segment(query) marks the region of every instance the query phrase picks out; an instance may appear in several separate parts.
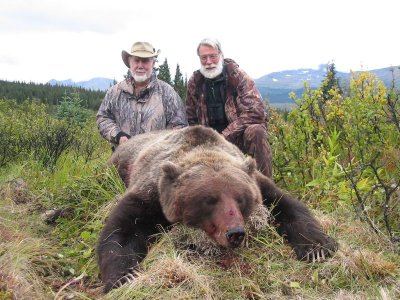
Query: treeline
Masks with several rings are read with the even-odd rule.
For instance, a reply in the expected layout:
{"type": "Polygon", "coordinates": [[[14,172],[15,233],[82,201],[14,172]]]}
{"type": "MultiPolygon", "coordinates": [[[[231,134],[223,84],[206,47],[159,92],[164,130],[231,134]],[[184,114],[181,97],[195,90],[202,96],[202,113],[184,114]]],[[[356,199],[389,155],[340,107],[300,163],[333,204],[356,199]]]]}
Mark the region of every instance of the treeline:
{"type": "Polygon", "coordinates": [[[174,79],[172,79],[172,77],[168,63],[167,58],[162,62],[164,63],[159,66],[158,71],[158,78],[166,82],[171,85],[181,98],[184,103],[186,102],[187,79],[187,77],[184,78],[183,74],[182,74],[178,63],[176,67],[174,79]]]}
{"type": "MultiPolygon", "coordinates": [[[[19,105],[28,99],[44,104],[49,107],[58,106],[66,96],[77,92],[84,108],[90,109],[96,111],[99,107],[105,95],[105,91],[93,90],[80,87],[74,87],[61,85],[41,84],[30,82],[29,83],[18,81],[8,81],[0,80],[0,98],[7,99],[15,99],[19,105]]],[[[184,103],[186,98],[187,78],[182,75],[179,64],[176,66],[175,75],[173,80],[167,60],[166,58],[157,70],[158,74],[158,78],[170,84],[177,92],[183,101],[184,103]]]]}
{"type": "Polygon", "coordinates": [[[72,87],[59,85],[41,84],[30,82],[28,83],[17,81],[12,82],[0,80],[0,98],[16,100],[19,105],[28,99],[36,101],[50,107],[55,106],[60,104],[65,96],[77,92],[79,94],[83,107],[93,110],[97,110],[106,93],[102,91],[91,90],[79,87],[72,87]]]}

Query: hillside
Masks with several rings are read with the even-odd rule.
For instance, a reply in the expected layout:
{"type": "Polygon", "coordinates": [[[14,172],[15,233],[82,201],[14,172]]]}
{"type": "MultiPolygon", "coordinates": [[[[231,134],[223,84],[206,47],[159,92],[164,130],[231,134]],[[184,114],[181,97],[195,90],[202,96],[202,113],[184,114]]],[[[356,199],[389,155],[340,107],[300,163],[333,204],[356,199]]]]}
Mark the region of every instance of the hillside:
{"type": "MultiPolygon", "coordinates": [[[[274,72],[263,76],[255,80],[257,86],[264,99],[268,97],[271,103],[283,103],[291,101],[288,96],[291,91],[295,92],[297,96],[301,95],[303,91],[304,82],[308,81],[308,85],[312,88],[316,88],[320,86],[326,74],[326,65],[320,65],[318,69],[305,69],[289,70],[278,72],[274,72]]],[[[368,71],[368,72],[376,75],[388,87],[392,86],[394,76],[396,88],[400,88],[400,66],[398,66],[393,68],[391,67],[373,70],[368,71]]],[[[350,79],[351,73],[337,72],[337,76],[342,87],[347,87],[350,79]]],[[[360,71],[354,72],[359,73],[360,71]]]]}
{"type": "Polygon", "coordinates": [[[62,80],[58,80],[52,79],[46,83],[54,86],[55,85],[66,86],[77,87],[81,87],[87,89],[101,91],[105,91],[114,84],[116,83],[115,80],[101,77],[96,77],[86,81],[81,81],[75,82],[71,79],[62,80]]]}
{"type": "MultiPolygon", "coordinates": [[[[398,122],[400,114],[400,92],[385,94],[382,86],[376,84],[371,73],[364,80],[356,83],[354,97],[341,101],[329,101],[329,107],[313,94],[299,103],[299,107],[288,115],[271,109],[268,138],[273,152],[273,178],[277,185],[307,205],[322,225],[322,230],[339,242],[339,249],[332,257],[320,262],[306,262],[298,260],[293,249],[274,227],[282,228],[267,214],[256,215],[249,220],[250,227],[243,247],[232,250],[218,248],[198,232],[179,225],[173,228],[161,228],[138,272],[131,277],[131,283],[104,295],[97,262],[96,251],[100,233],[110,212],[125,191],[125,186],[114,169],[105,165],[111,154],[110,145],[100,137],[95,121],[95,113],[86,114],[85,122],[76,123],[76,114],[65,114],[55,118],[39,100],[20,104],[0,99],[0,300],[21,299],[55,300],[70,299],[138,299],[181,300],[185,299],[236,300],[270,299],[353,300],[369,299],[392,300],[400,298],[400,130],[398,122]],[[333,114],[326,118],[321,117],[328,107],[333,114]]],[[[209,169],[210,176],[226,176],[226,165],[222,164],[215,170],[209,169]]],[[[199,198],[198,205],[213,205],[215,198],[199,198]]],[[[239,194],[238,202],[245,206],[247,196],[239,194]]],[[[254,174],[246,165],[236,171],[254,174]]],[[[196,174],[190,180],[199,180],[196,174]]],[[[204,167],[209,165],[205,156],[204,167]]],[[[140,223],[148,218],[138,218],[140,223]]],[[[144,166],[139,172],[147,172],[144,166]]],[[[137,224],[134,218],[131,225],[137,224]]]]}
{"type": "Polygon", "coordinates": [[[0,99],[14,99],[17,103],[21,103],[28,99],[32,101],[39,101],[49,106],[50,110],[54,106],[60,104],[66,96],[69,96],[76,92],[78,93],[84,107],[94,110],[97,110],[104,96],[105,92],[100,90],[96,90],[85,88],[78,86],[73,86],[72,81],[68,81],[72,84],[61,85],[62,84],[53,85],[48,83],[46,84],[39,84],[31,82],[28,83],[24,82],[13,82],[0,80],[0,99]]]}
{"type": "MultiPolygon", "coordinates": [[[[293,91],[298,96],[302,95],[304,83],[307,81],[310,87],[315,88],[319,87],[326,74],[326,65],[321,64],[318,69],[304,68],[305,69],[286,70],[267,74],[255,80],[256,85],[264,99],[268,98],[271,104],[275,104],[292,102],[289,98],[289,93],[293,91]]],[[[58,80],[52,79],[47,83],[52,85],[71,86],[81,87],[96,90],[100,90],[104,91],[110,87],[114,82],[114,80],[106,78],[93,78],[87,81],[83,81],[75,82],[71,79],[63,80],[58,80]]],[[[391,86],[393,78],[392,69],[397,88],[400,87],[400,67],[398,66],[394,68],[390,67],[368,71],[376,76],[385,83],[386,86],[391,86]]],[[[337,75],[343,87],[349,86],[348,85],[351,73],[337,72],[337,75]]]]}

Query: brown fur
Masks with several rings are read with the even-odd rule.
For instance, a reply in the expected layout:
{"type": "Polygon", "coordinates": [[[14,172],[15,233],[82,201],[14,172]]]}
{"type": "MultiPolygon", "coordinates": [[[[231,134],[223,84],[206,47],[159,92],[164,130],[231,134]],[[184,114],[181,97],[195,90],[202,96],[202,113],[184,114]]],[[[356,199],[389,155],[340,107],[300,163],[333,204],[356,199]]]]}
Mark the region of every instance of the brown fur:
{"type": "Polygon", "coordinates": [[[317,256],[325,249],[324,255],[328,256],[330,251],[336,250],[337,246],[336,242],[323,233],[318,223],[311,215],[305,206],[277,187],[272,181],[257,170],[253,159],[245,157],[240,150],[212,129],[200,126],[195,126],[176,130],[166,130],[138,135],[119,147],[108,162],[114,164],[127,187],[127,191],[111,214],[101,234],[97,251],[102,278],[106,285],[106,292],[118,281],[123,281],[123,276],[135,269],[146,254],[150,235],[156,233],[158,224],[166,226],[177,222],[203,230],[220,245],[226,247],[239,247],[245,236],[245,224],[246,220],[258,204],[263,203],[270,208],[275,216],[278,232],[284,236],[293,247],[299,259],[308,259],[317,256]]]}

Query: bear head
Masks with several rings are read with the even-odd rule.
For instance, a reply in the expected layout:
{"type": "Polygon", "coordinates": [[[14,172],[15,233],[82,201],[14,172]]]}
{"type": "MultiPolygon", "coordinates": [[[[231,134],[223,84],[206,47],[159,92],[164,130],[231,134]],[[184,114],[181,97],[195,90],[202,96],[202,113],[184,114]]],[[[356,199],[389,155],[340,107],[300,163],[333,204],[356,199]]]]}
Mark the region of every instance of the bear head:
{"type": "Polygon", "coordinates": [[[206,232],[208,236],[217,242],[221,246],[233,248],[241,245],[246,234],[245,229],[245,222],[256,206],[262,202],[260,190],[255,179],[256,165],[252,158],[242,159],[234,162],[224,159],[220,159],[216,154],[210,153],[199,156],[189,164],[181,163],[167,162],[162,165],[163,173],[160,178],[159,185],[160,204],[167,219],[172,223],[181,223],[192,227],[199,228],[206,232]]]}

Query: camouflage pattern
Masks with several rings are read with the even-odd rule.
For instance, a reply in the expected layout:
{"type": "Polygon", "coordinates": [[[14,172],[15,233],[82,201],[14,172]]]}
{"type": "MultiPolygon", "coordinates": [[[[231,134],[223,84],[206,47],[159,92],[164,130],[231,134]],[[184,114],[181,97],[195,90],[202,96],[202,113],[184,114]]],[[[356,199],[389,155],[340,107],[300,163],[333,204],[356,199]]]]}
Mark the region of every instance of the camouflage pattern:
{"type": "MultiPolygon", "coordinates": [[[[238,64],[231,59],[224,59],[224,72],[226,72],[226,92],[225,113],[229,123],[227,127],[222,133],[227,140],[231,141],[242,135],[246,127],[251,124],[265,124],[267,120],[266,110],[260,94],[256,88],[255,83],[249,75],[239,68],[238,64]]],[[[209,126],[207,108],[205,85],[205,78],[197,69],[189,80],[186,101],[186,112],[189,124],[190,125],[200,124],[205,126],[209,126]]]]}
{"type": "Polygon", "coordinates": [[[238,146],[243,152],[248,154],[252,156],[256,161],[258,170],[263,173],[266,177],[272,178],[272,155],[271,148],[268,142],[267,137],[267,130],[265,124],[250,124],[245,130],[243,134],[243,138],[231,142],[238,146]]]}
{"type": "MultiPolygon", "coordinates": [[[[244,152],[251,155],[256,159],[257,165],[261,172],[268,177],[272,177],[272,159],[270,146],[267,140],[267,116],[265,107],[262,101],[262,97],[256,87],[253,79],[239,67],[237,63],[231,59],[224,59],[225,91],[225,112],[229,125],[222,131],[222,135],[229,141],[236,145],[244,152]]],[[[193,74],[189,80],[186,101],[186,112],[189,125],[193,125],[200,124],[205,126],[209,126],[206,95],[207,96],[205,79],[198,69],[193,74]]]]}
{"type": "Polygon", "coordinates": [[[181,128],[188,125],[182,100],[172,87],[163,81],[158,79],[153,72],[149,85],[137,96],[135,96],[132,80],[133,79],[129,76],[123,81],[115,85],[108,90],[96,116],[98,127],[101,135],[107,140],[116,145],[116,135],[122,131],[132,136],[146,132],[168,128],[181,128]]]}

